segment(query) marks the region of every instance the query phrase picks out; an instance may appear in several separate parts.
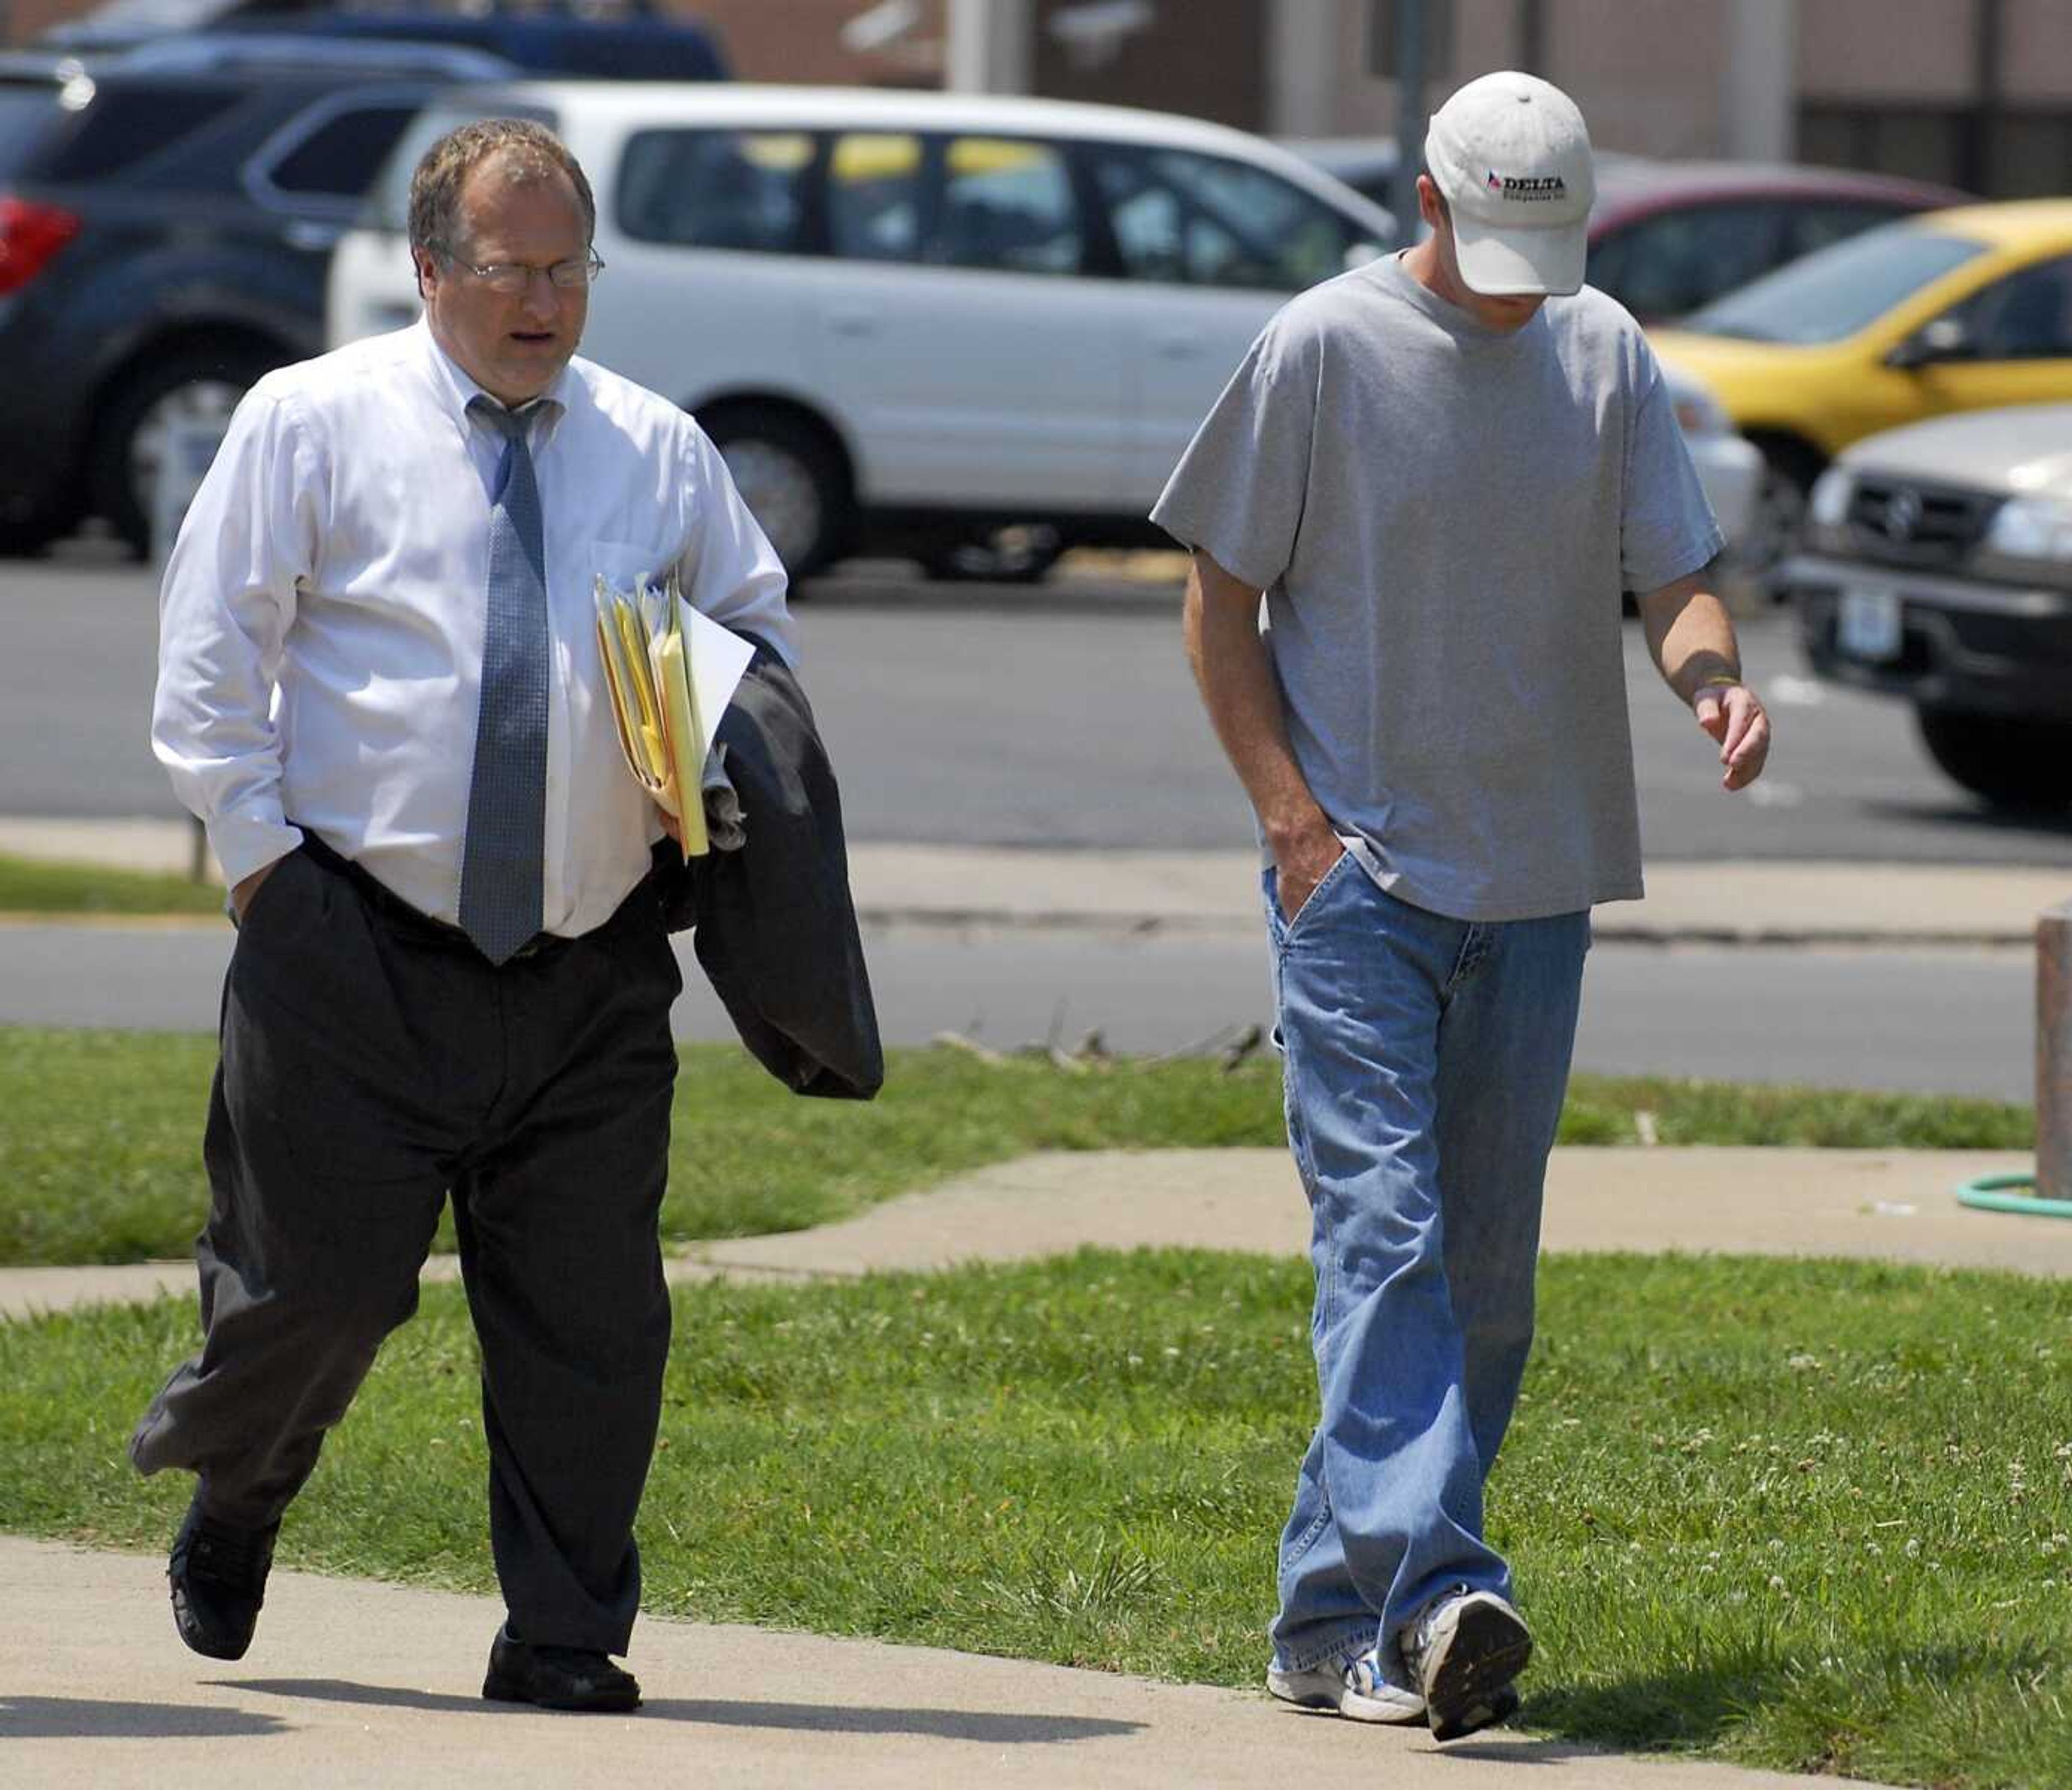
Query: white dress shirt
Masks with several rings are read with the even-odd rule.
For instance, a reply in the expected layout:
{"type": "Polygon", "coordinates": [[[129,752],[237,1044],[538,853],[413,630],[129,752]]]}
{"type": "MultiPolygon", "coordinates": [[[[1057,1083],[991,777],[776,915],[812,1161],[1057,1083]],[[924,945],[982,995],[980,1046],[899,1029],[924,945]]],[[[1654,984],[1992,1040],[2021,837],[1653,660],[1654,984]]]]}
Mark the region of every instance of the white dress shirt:
{"type": "MultiPolygon", "coordinates": [[[[456,921],[485,630],[491,493],[503,438],[466,414],[479,388],[442,352],[424,322],[266,375],[245,397],[181,529],[165,574],[153,744],[181,800],[205,821],[218,860],[232,885],[295,847],[306,826],[426,915],[456,921]]],[[[550,644],[542,915],[547,931],[578,936],[606,920],[648,870],[660,817],[623,762],[598,656],[592,585],[598,573],[623,588],[677,567],[688,601],[722,623],[758,636],[794,664],[797,648],[781,564],[735,490],[717,451],[689,417],[662,398],[588,361],[574,359],[543,397],[528,435],[542,512],[550,644]]]]}

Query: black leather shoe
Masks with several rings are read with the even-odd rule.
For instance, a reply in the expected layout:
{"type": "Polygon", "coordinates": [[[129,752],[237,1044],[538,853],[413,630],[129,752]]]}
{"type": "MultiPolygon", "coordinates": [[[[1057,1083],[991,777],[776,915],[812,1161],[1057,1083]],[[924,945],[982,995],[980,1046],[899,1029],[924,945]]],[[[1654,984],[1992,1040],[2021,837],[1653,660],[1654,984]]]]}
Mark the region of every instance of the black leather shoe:
{"type": "Polygon", "coordinates": [[[198,1490],[171,1548],[167,1568],[175,1627],[185,1644],[198,1653],[222,1660],[239,1660],[249,1648],[262,1603],[279,1525],[255,1530],[231,1525],[205,1515],[198,1490]]]}
{"type": "Polygon", "coordinates": [[[546,1709],[586,1712],[626,1711],[638,1707],[641,1700],[638,1681],[616,1665],[602,1652],[529,1644],[511,1637],[508,1625],[500,1631],[493,1644],[482,1696],[489,1700],[528,1703],[546,1709]]]}

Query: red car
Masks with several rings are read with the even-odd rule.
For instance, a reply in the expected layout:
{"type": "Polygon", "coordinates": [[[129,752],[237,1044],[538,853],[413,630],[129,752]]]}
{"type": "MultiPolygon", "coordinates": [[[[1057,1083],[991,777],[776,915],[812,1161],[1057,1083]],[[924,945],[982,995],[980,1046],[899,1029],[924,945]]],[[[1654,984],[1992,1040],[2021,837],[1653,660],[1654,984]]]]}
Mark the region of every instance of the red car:
{"type": "MultiPolygon", "coordinates": [[[[1673,161],[1605,152],[1597,158],[1597,194],[1591,219],[1588,282],[1617,298],[1645,323],[1677,318],[1781,264],[1865,228],[1915,212],[1970,201],[1971,196],[1952,188],[1887,175],[1784,164],[1673,161]]],[[[1396,146],[1386,138],[1292,143],[1289,146],[1381,204],[1392,204],[1396,146]]]]}

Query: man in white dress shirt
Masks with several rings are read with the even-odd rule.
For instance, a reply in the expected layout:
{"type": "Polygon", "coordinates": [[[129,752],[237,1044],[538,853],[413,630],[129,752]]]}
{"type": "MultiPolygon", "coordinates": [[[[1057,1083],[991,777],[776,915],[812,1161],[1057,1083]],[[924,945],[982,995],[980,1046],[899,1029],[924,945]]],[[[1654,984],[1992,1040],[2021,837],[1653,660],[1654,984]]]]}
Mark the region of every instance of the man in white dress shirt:
{"type": "Polygon", "coordinates": [[[176,1626],[197,1652],[239,1658],[253,1636],[279,1522],[391,1330],[415,1310],[418,1272],[450,1193],[480,1352],[493,1549],[509,1616],[493,1643],[484,1696],[565,1709],[631,1708],[639,1687],[608,1656],[626,1652],[640,1588],[632,1525],[654,1442],[670,1320],[657,1236],[676,1060],[667,1016],[681,984],[648,875],[662,819],[623,765],[595,648],[591,583],[677,569],[696,607],[794,659],[783,570],[700,430],[666,400],[575,357],[594,277],[594,200],[579,166],[541,126],[509,120],[462,126],[427,151],[411,191],[411,240],[426,314],[417,326],[269,374],[241,404],[167,566],[153,741],[182,798],[208,825],[238,921],[205,1146],[212,1206],[198,1247],[205,1341],[144,1413],[131,1445],[139,1471],[191,1470],[199,1483],[169,1565],[176,1626]]]}

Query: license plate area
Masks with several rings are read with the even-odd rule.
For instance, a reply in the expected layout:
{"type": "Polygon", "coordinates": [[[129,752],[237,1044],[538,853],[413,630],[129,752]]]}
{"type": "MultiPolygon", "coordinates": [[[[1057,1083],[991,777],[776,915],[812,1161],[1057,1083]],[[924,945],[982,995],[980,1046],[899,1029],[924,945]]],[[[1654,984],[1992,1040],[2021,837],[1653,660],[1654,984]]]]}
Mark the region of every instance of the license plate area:
{"type": "Polygon", "coordinates": [[[1889,589],[1856,586],[1842,590],[1837,613],[1836,644],[1839,652],[1849,657],[1874,663],[1890,663],[1900,657],[1903,644],[1901,605],[1898,593],[1889,589]]]}

